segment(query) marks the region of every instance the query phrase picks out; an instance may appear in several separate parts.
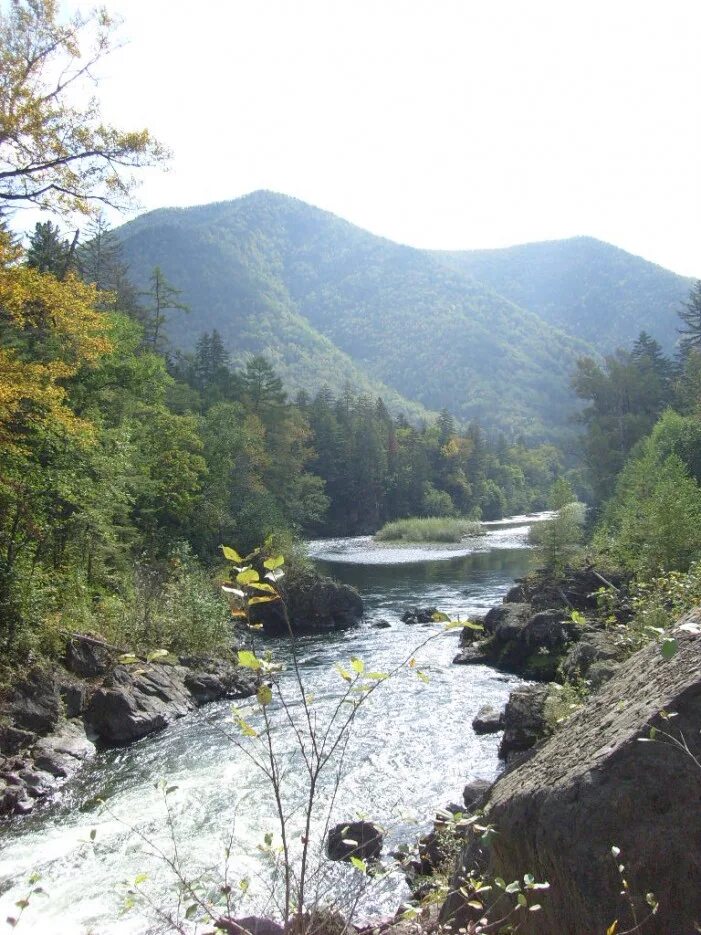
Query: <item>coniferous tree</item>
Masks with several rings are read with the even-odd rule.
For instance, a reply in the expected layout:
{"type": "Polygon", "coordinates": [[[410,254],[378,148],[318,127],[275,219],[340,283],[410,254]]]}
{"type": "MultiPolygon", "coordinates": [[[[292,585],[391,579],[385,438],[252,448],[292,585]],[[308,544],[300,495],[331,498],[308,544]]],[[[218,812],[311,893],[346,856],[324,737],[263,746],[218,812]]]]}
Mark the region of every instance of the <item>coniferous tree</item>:
{"type": "Polygon", "coordinates": [[[678,313],[684,326],[677,330],[681,336],[680,343],[683,352],[701,348],[701,280],[697,280],[691,289],[687,300],[678,313]]]}
{"type": "Polygon", "coordinates": [[[66,274],[71,262],[71,245],[68,240],[62,238],[58,226],[48,221],[37,223],[33,232],[29,238],[29,245],[26,255],[26,264],[42,273],[50,273],[61,280],[66,274]]]}

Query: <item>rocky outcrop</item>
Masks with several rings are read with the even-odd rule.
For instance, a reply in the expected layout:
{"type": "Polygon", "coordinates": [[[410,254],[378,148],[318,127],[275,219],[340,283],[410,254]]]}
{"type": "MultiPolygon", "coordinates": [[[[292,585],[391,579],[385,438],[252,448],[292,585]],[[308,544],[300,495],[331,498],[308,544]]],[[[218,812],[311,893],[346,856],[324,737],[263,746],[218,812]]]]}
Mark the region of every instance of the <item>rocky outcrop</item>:
{"type": "Polygon", "coordinates": [[[126,744],[163,728],[200,705],[224,697],[244,697],[254,694],[259,683],[253,672],[220,660],[214,662],[185,656],[183,661],[189,661],[195,668],[184,665],[140,664],[116,666],[100,688],[94,693],[85,714],[86,723],[101,741],[109,745],[126,744]]]}
{"type": "Polygon", "coordinates": [[[328,833],[326,845],[326,852],[329,859],[336,861],[349,861],[353,856],[367,861],[377,860],[381,854],[383,842],[383,833],[375,824],[365,821],[352,821],[333,826],[328,833]]]}
{"type": "Polygon", "coordinates": [[[499,732],[504,729],[504,712],[497,711],[493,706],[488,705],[481,706],[472,722],[472,728],[476,734],[481,735],[499,732]]]}
{"type": "MultiPolygon", "coordinates": [[[[344,629],[358,624],[363,617],[364,607],[360,595],[356,589],[314,572],[296,572],[292,581],[284,579],[280,589],[284,598],[288,616],[294,632],[320,632],[344,629]]],[[[263,625],[265,633],[272,636],[288,635],[284,606],[278,601],[256,605],[251,611],[252,620],[263,625]]]]}
{"type": "MultiPolygon", "coordinates": [[[[106,676],[82,680],[61,670],[53,673],[38,669],[31,671],[8,695],[3,703],[0,727],[0,815],[26,814],[55,791],[56,786],[71,777],[95,751],[93,739],[105,745],[123,745],[159,730],[203,704],[225,697],[246,697],[255,693],[260,683],[255,672],[226,661],[200,657],[182,657],[177,665],[141,662],[130,665],[112,665],[106,676]]],[[[94,649],[102,649],[91,641],[85,654],[78,649],[72,658],[81,660],[77,668],[93,673],[96,667],[88,662],[94,649]]],[[[81,641],[77,639],[70,644],[77,647],[81,641]]]]}
{"type": "MultiPolygon", "coordinates": [[[[519,914],[519,931],[527,935],[585,935],[606,931],[617,918],[621,929],[635,927],[622,890],[617,863],[623,863],[639,921],[649,916],[644,894],[652,891],[659,901],[659,912],[642,930],[661,935],[694,932],[701,919],[701,737],[701,612],[696,611],[683,620],[674,632],[679,651],[667,662],[654,642],[621,664],[614,677],[524,762],[504,774],[493,787],[486,803],[486,820],[497,829],[487,858],[486,875],[514,881],[527,873],[550,883],[550,890],[540,898],[541,912],[519,914]],[[611,847],[620,848],[620,855],[613,857],[611,847]]],[[[467,924],[470,912],[456,889],[443,908],[443,920],[455,929],[467,924]]],[[[468,868],[475,860],[473,845],[465,847],[460,863],[468,868]]]]}

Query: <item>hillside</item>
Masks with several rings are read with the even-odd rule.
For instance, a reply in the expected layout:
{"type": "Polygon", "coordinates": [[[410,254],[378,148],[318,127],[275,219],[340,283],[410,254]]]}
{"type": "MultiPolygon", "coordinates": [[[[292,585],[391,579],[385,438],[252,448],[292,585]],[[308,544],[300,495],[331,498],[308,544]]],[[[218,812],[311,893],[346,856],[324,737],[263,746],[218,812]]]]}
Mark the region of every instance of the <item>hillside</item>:
{"type": "Polygon", "coordinates": [[[490,290],[446,266],[430,254],[378,238],[330,214],[285,196],[260,191],[236,201],[193,208],[158,210],[134,220],[119,230],[132,277],[144,287],[152,267],[158,264],[192,309],[191,315],[174,314],[168,328],[173,345],[189,349],[204,330],[219,329],[236,362],[257,351],[267,354],[291,390],[302,387],[313,392],[326,382],[338,390],[347,380],[363,391],[383,395],[392,408],[413,417],[446,406],[463,419],[479,418],[485,425],[544,439],[565,424],[573,403],[566,386],[576,357],[590,349],[490,290]]]}
{"type": "Polygon", "coordinates": [[[453,270],[469,275],[510,300],[538,314],[544,321],[594,345],[601,353],[607,353],[618,347],[629,347],[642,330],[648,331],[669,352],[677,341],[678,311],[681,302],[688,297],[691,280],[611,245],[588,237],[579,237],[565,240],[521,245],[502,249],[434,253],[453,270]]]}

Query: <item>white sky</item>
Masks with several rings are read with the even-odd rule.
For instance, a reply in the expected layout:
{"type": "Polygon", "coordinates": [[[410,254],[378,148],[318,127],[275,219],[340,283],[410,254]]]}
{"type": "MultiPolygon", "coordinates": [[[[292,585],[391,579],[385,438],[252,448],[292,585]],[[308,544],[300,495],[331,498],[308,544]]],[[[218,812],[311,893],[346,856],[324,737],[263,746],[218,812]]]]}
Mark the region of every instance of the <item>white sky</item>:
{"type": "Polygon", "coordinates": [[[147,126],[176,153],[169,174],[148,173],[139,195],[144,208],[223,201],[262,187],[286,193],[332,211],[373,232],[420,247],[475,248],[585,234],[601,238],[684,274],[701,276],[701,0],[291,0],[108,0],[109,9],[124,16],[122,35],[129,42],[104,65],[99,92],[110,120],[123,126],[147,126]]]}

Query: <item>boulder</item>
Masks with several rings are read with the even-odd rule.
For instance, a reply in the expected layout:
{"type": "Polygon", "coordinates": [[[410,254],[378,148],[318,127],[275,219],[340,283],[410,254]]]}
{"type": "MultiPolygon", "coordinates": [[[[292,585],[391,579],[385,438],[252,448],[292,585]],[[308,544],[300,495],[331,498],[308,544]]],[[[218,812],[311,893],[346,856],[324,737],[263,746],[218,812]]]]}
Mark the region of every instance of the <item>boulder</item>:
{"type": "Polygon", "coordinates": [[[83,761],[93,756],[95,752],[95,746],[86,736],[82,722],[76,721],[68,721],[63,723],[58,731],[39,740],[32,749],[32,757],[37,768],[58,778],[66,778],[75,773],[83,761]]]}
{"type": "Polygon", "coordinates": [[[499,756],[508,761],[516,754],[528,750],[549,733],[549,727],[545,717],[545,705],[551,689],[549,685],[524,685],[512,691],[503,713],[502,722],[504,732],[499,749],[499,756]]]}
{"type": "Polygon", "coordinates": [[[473,644],[464,647],[452,660],[453,664],[461,665],[478,664],[487,664],[491,662],[490,657],[488,657],[479,644],[473,644]]]}
{"type": "Polygon", "coordinates": [[[526,625],[533,613],[532,606],[528,603],[510,603],[495,606],[488,611],[483,622],[485,634],[489,636],[497,636],[500,641],[504,643],[510,640],[518,638],[521,631],[526,625]]]}
{"type": "Polygon", "coordinates": [[[476,734],[481,735],[499,732],[504,729],[504,712],[497,711],[493,706],[488,705],[481,706],[472,722],[472,728],[476,734]]]}
{"type": "MultiPolygon", "coordinates": [[[[468,646],[483,638],[484,634],[484,630],[475,629],[469,626],[464,626],[460,631],[459,642],[461,647],[468,646]]],[[[473,617],[471,621],[474,624],[484,626],[484,622],[483,618],[473,617]]]]}
{"type": "Polygon", "coordinates": [[[137,664],[132,666],[118,665],[93,696],[85,714],[86,723],[102,741],[108,744],[126,744],[163,728],[195,708],[195,703],[185,685],[187,670],[182,667],[153,664],[137,664]]]}
{"type": "Polygon", "coordinates": [[[345,823],[337,824],[329,830],[326,843],[326,852],[329,859],[336,861],[349,861],[351,857],[358,857],[366,861],[377,860],[380,856],[383,843],[383,833],[375,824],[365,821],[352,821],[345,823]]]}
{"type": "Polygon", "coordinates": [[[588,629],[582,633],[579,641],[572,646],[562,664],[563,675],[570,680],[574,680],[578,678],[588,678],[592,666],[598,663],[615,663],[621,661],[626,656],[623,648],[617,644],[612,633],[604,629],[588,629]]]}
{"type": "Polygon", "coordinates": [[[504,603],[523,603],[527,602],[527,598],[524,586],[521,583],[517,583],[509,589],[503,600],[504,603]]]}
{"type": "MultiPolygon", "coordinates": [[[[363,617],[364,607],[360,595],[356,589],[314,572],[296,573],[292,581],[283,578],[281,590],[293,632],[320,632],[344,629],[358,624],[363,617]]],[[[283,605],[278,601],[260,604],[250,609],[253,622],[262,624],[266,634],[274,636],[286,636],[288,632],[283,605]]]]}
{"type": "Polygon", "coordinates": [[[390,628],[391,626],[390,622],[383,618],[371,623],[371,627],[381,629],[390,628]]]}
{"type": "Polygon", "coordinates": [[[65,659],[66,668],[71,672],[81,677],[92,678],[103,675],[109,670],[114,660],[113,652],[105,645],[78,637],[69,638],[66,648],[65,659]]]}
{"type": "MultiPolygon", "coordinates": [[[[542,912],[519,914],[519,931],[526,935],[586,935],[605,931],[618,919],[620,930],[636,928],[622,890],[617,864],[623,864],[639,921],[649,916],[644,895],[652,891],[659,901],[659,912],[642,930],[667,935],[695,932],[701,919],[701,774],[698,763],[701,759],[701,611],[695,610],[674,631],[679,651],[667,662],[655,641],[624,662],[613,677],[526,761],[504,774],[495,784],[486,803],[487,820],[497,829],[488,856],[487,876],[515,880],[528,873],[551,884],[540,900],[542,912]],[[660,732],[649,743],[652,727],[660,732]],[[621,850],[613,859],[612,845],[621,850]]],[[[456,889],[441,911],[443,919],[455,929],[467,925],[471,913],[456,889]]],[[[473,861],[469,845],[460,861],[467,866],[473,861]]]]}
{"type": "Polygon", "coordinates": [[[60,700],[57,685],[53,675],[36,667],[12,689],[4,706],[4,714],[10,718],[16,728],[41,734],[51,731],[58,722],[60,714],[60,700]]]}
{"type": "Polygon", "coordinates": [[[411,624],[424,624],[433,622],[433,615],[437,613],[437,608],[433,607],[425,608],[411,607],[402,614],[401,619],[404,623],[411,624]]]}
{"type": "Polygon", "coordinates": [[[474,811],[481,807],[482,802],[491,788],[493,783],[483,779],[475,779],[465,785],[463,792],[463,797],[465,808],[469,811],[474,811]]]}
{"type": "Polygon", "coordinates": [[[187,670],[184,679],[184,685],[198,706],[226,697],[233,698],[247,697],[255,694],[260,684],[260,679],[254,671],[223,660],[218,660],[207,657],[184,656],[179,661],[187,670]]]}

